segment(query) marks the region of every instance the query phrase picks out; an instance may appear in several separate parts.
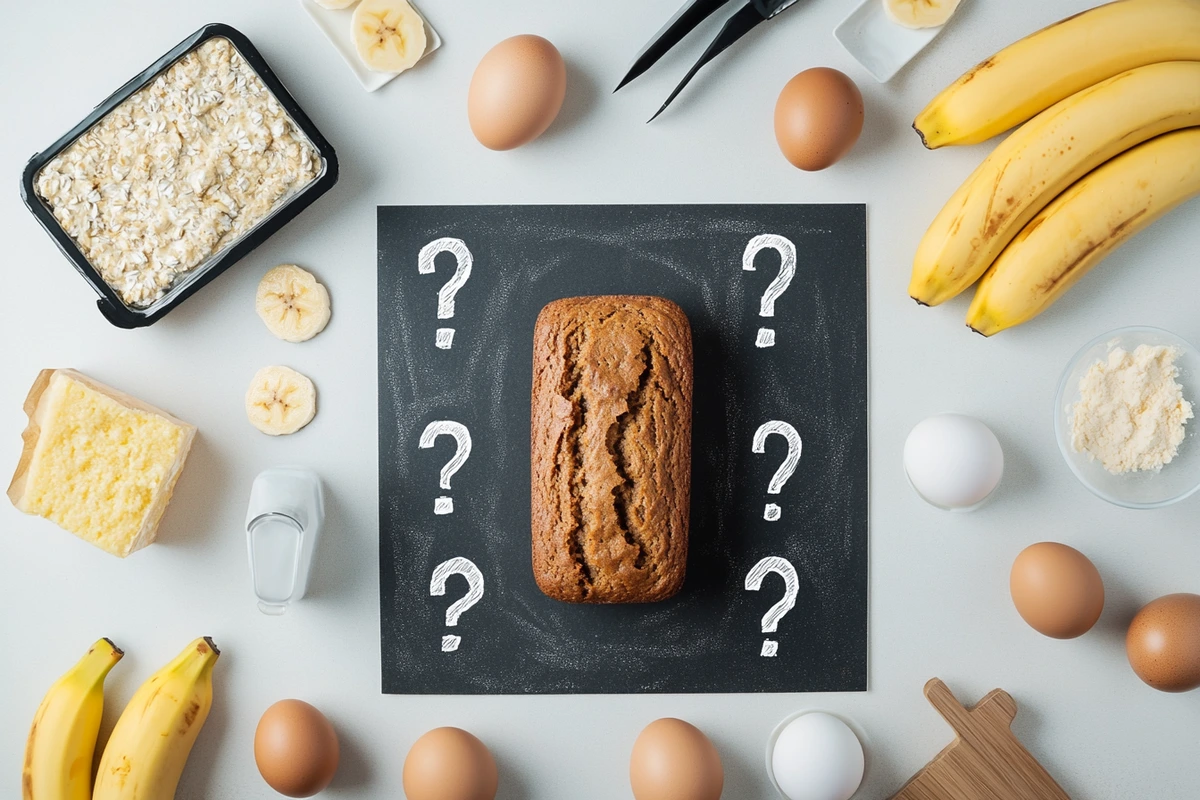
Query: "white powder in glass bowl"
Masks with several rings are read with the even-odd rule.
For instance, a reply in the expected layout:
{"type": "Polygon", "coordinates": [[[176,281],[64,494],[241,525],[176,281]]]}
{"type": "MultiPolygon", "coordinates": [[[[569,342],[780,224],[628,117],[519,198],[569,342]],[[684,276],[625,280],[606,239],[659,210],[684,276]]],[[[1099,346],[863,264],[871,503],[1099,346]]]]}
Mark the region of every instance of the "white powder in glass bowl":
{"type": "Polygon", "coordinates": [[[1131,352],[1119,347],[1112,349],[1105,360],[1097,360],[1084,375],[1079,384],[1080,400],[1071,407],[1072,449],[1099,461],[1109,473],[1118,474],[1147,470],[1159,471],[1174,458],[1185,435],[1185,424],[1194,416],[1192,406],[1183,396],[1183,388],[1177,380],[1179,371],[1175,363],[1180,354],[1178,347],[1142,345],[1131,352]]]}

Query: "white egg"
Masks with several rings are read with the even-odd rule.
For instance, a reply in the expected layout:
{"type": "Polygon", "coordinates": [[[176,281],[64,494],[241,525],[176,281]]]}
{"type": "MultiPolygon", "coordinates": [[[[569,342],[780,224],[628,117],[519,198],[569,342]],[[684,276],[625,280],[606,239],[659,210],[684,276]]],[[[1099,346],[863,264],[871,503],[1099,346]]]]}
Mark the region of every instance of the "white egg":
{"type": "Polygon", "coordinates": [[[861,743],[853,731],[837,717],[823,712],[810,712],[795,718],[780,731],[772,752],[771,765],[774,778],[780,789],[789,800],[848,800],[860,786],[864,771],[864,753],[861,743]]]}
{"type": "Polygon", "coordinates": [[[913,428],[906,441],[903,454],[904,466],[909,480],[920,496],[931,504],[945,509],[968,510],[982,503],[996,488],[1003,474],[1004,458],[1000,443],[992,431],[978,419],[958,414],[941,414],[926,419],[913,428]]]}

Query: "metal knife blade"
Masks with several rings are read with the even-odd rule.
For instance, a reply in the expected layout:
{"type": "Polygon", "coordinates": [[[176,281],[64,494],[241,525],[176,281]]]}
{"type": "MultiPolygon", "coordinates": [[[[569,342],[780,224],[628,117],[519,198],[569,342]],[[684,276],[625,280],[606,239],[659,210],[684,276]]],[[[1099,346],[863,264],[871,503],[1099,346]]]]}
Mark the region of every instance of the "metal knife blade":
{"type": "Polygon", "coordinates": [[[660,108],[647,122],[651,122],[661,114],[688,84],[701,68],[741,38],[752,29],[769,18],[763,16],[753,2],[749,2],[735,13],[727,22],[700,58],[673,91],[660,108]]]}
{"type": "Polygon", "coordinates": [[[688,0],[639,53],[628,71],[614,90],[615,92],[644,73],[664,55],[702,22],[731,0],[688,0]]]}

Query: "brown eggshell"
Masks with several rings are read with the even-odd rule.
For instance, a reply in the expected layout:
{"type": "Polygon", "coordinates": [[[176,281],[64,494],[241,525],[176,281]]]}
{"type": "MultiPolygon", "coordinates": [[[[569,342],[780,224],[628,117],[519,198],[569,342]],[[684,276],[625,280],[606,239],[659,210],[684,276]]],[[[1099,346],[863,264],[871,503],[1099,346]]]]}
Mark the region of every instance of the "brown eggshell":
{"type": "Polygon", "coordinates": [[[638,800],[719,800],[723,786],[723,768],[719,754],[709,739],[696,727],[680,719],[664,718],[651,723],[640,734],[634,744],[630,764],[630,779],[634,796],[638,800]]]}
{"type": "Polygon", "coordinates": [[[1144,606],[1135,616],[1127,632],[1126,645],[1128,659],[1136,674],[1151,687],[1166,692],[1184,692],[1200,687],[1200,594],[1178,593],[1161,597],[1144,606]]]}
{"type": "Polygon", "coordinates": [[[1060,543],[1042,542],[1028,547],[1017,556],[1010,573],[1010,591],[1016,609],[1024,620],[1037,631],[1052,638],[1067,639],[1078,637],[1092,628],[1101,615],[1104,604],[1104,588],[1099,572],[1089,559],[1076,549],[1060,543]]]}
{"type": "Polygon", "coordinates": [[[442,727],[427,732],[414,743],[407,756],[403,768],[403,787],[407,800],[494,800],[498,787],[498,773],[494,758],[484,743],[469,732],[453,727],[442,727]]]}
{"type": "Polygon", "coordinates": [[[509,150],[527,143],[541,135],[553,122],[562,106],[566,89],[566,69],[562,56],[552,43],[537,35],[523,34],[506,39],[492,48],[479,63],[470,82],[467,105],[469,121],[473,133],[480,143],[491,150],[509,150]]]}
{"type": "Polygon", "coordinates": [[[340,750],[337,735],[328,719],[315,707],[301,700],[288,699],[277,702],[264,712],[256,729],[254,740],[254,757],[261,775],[274,790],[288,797],[303,798],[317,794],[329,785],[337,770],[340,750]]]}
{"type": "Polygon", "coordinates": [[[800,72],[785,85],[778,98],[774,114],[775,135],[782,153],[793,166],[808,171],[822,170],[834,164],[849,152],[858,139],[864,123],[864,107],[862,95],[852,80],[842,72],[831,68],[817,67],[800,72]]]}

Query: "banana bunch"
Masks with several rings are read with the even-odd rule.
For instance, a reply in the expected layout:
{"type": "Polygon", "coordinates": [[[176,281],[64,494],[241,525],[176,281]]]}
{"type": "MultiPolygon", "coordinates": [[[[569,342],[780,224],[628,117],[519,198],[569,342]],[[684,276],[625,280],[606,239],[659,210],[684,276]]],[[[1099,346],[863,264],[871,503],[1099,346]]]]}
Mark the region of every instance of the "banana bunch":
{"type": "Polygon", "coordinates": [[[103,709],[103,680],[124,654],[108,638],[97,641],[85,656],[50,688],[36,714],[27,743],[22,784],[23,800],[171,800],[185,763],[212,704],[211,672],[219,653],[211,639],[206,636],[191,643],[179,656],[154,675],[136,692],[119,719],[103,752],[93,789],[92,762],[103,709]]]}
{"type": "Polygon", "coordinates": [[[1200,190],[1196,183],[1196,126],[1200,126],[1200,0],[1118,0],[1070,18],[1019,41],[974,68],[937,96],[913,123],[928,148],[981,141],[1021,123],[964,182],[931,223],[915,254],[909,293],[919,304],[938,305],[980,282],[967,324],[987,336],[1025,321],[1040,313],[1121,242],[1200,190]]]}

